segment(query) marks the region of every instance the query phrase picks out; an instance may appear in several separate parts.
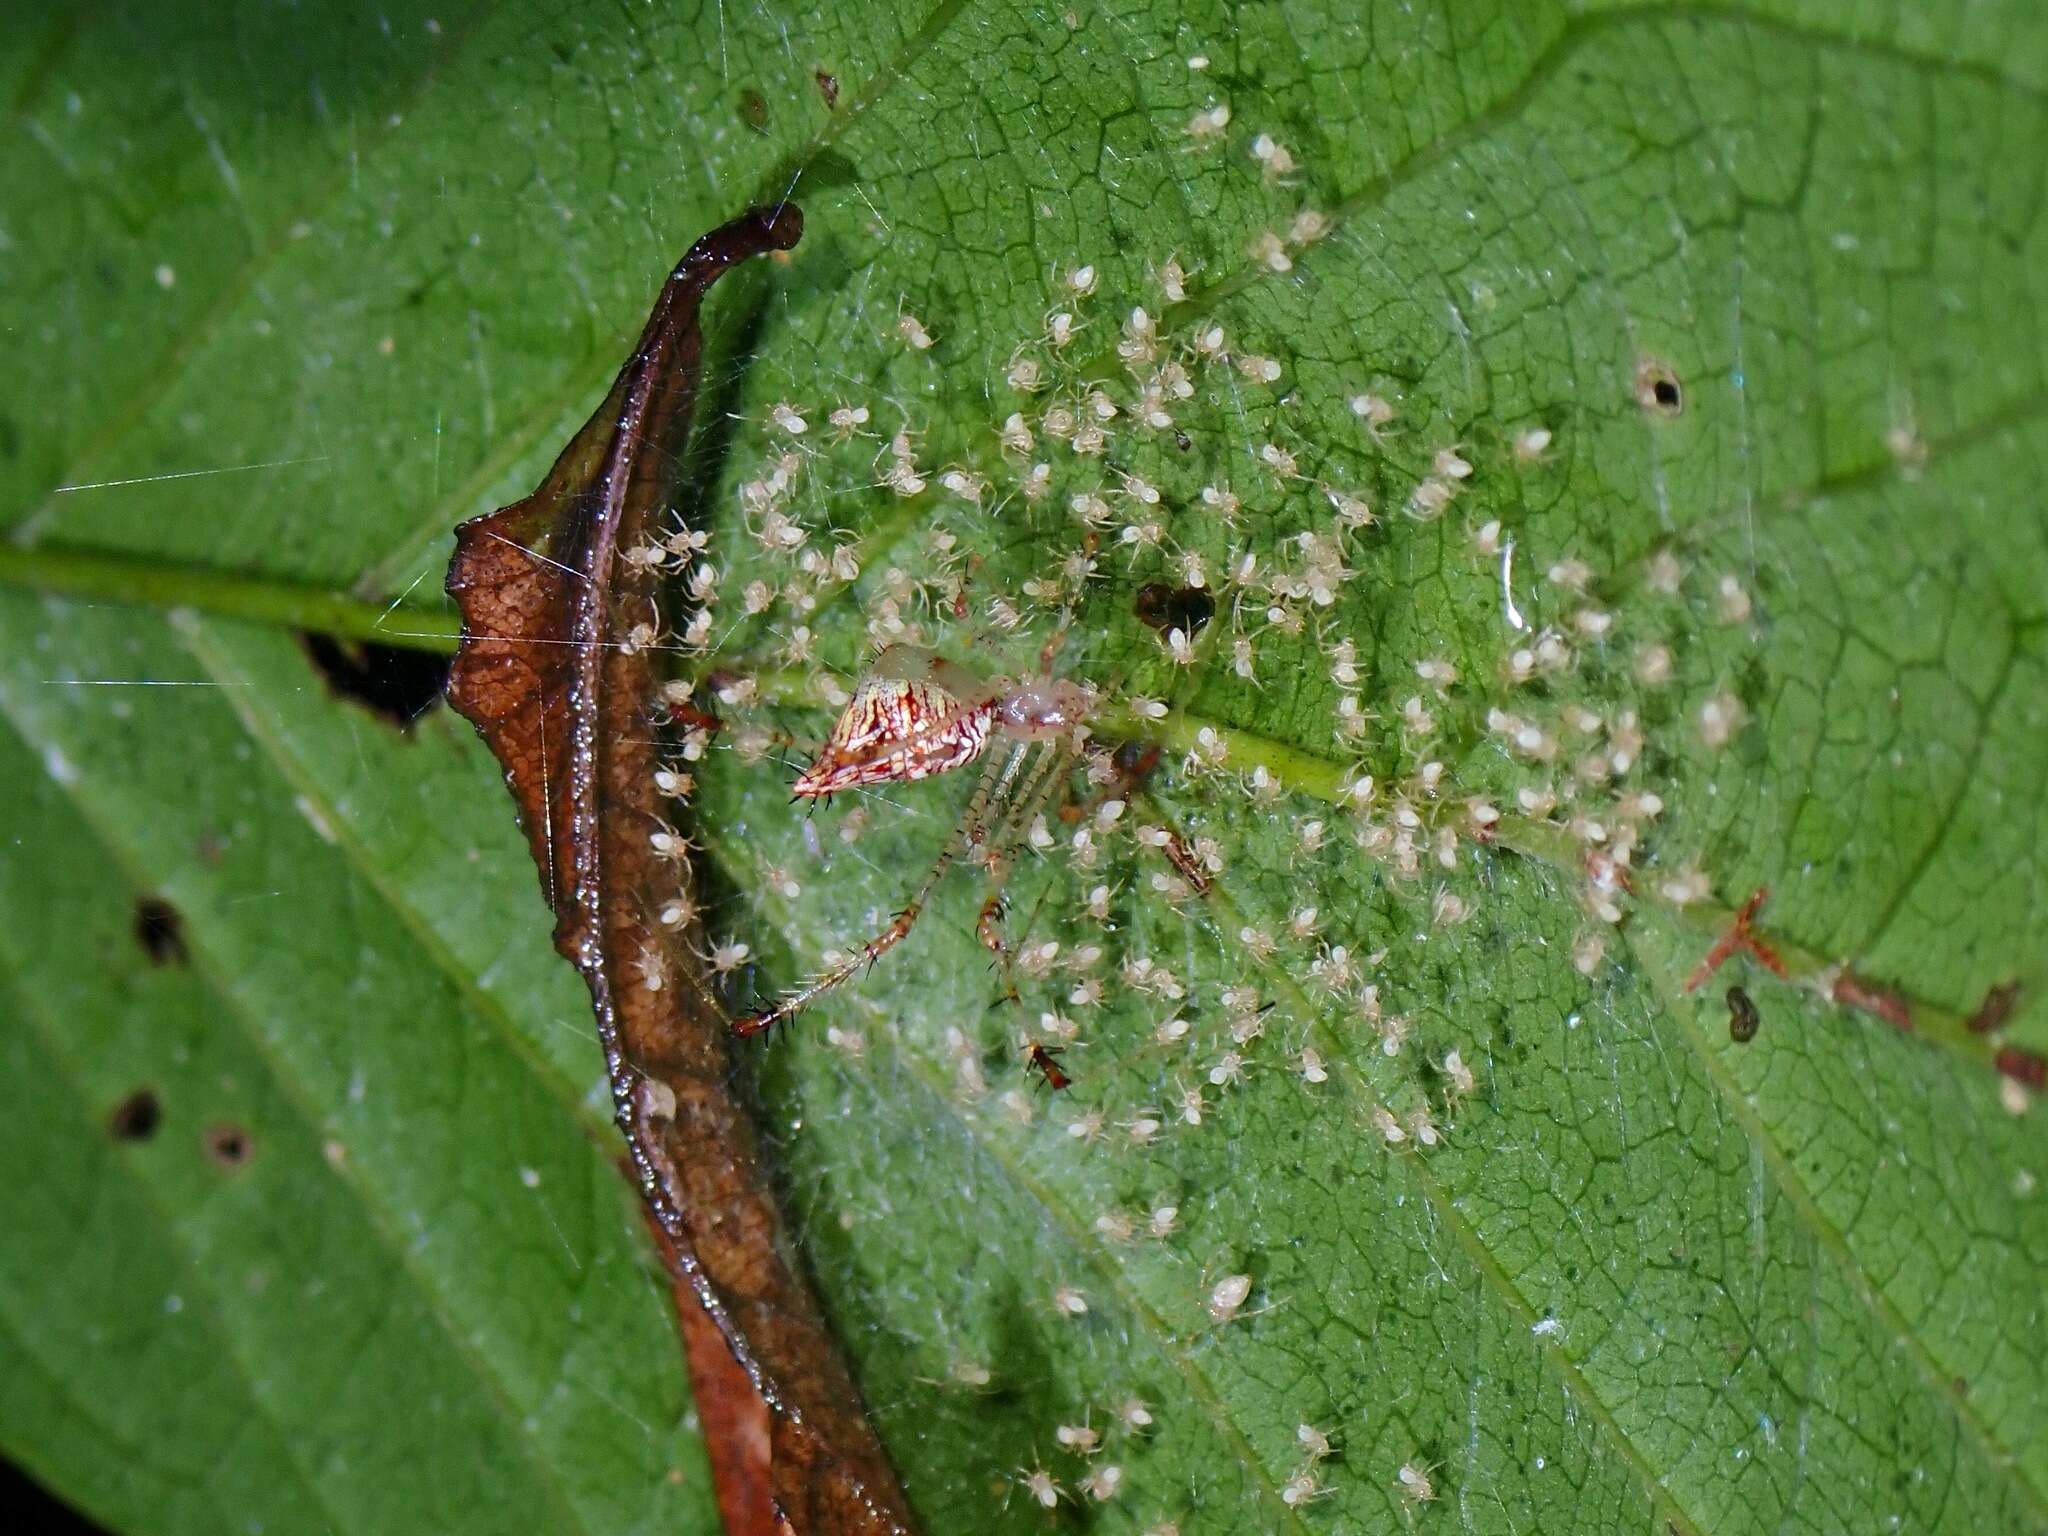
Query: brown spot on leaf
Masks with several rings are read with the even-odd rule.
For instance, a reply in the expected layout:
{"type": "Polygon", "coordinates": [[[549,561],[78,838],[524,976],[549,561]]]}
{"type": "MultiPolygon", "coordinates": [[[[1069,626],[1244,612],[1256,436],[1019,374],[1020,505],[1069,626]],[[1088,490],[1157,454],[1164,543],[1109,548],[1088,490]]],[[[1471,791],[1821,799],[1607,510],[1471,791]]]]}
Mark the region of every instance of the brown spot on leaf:
{"type": "Polygon", "coordinates": [[[245,1128],[231,1123],[222,1123],[206,1128],[203,1139],[207,1155],[217,1166],[231,1171],[237,1170],[246,1164],[252,1153],[251,1139],[245,1128]]]}
{"type": "Polygon", "coordinates": [[[656,650],[617,643],[636,623],[659,622],[660,578],[626,553],[663,534],[696,408],[702,348],[698,309],[710,285],[739,261],[795,246],[803,225],[797,208],[757,208],[698,240],[665,283],[639,340],[603,401],[528,498],[461,526],[446,585],[460,606],[465,630],[447,693],[501,762],[555,918],[555,946],[584,975],[632,1165],[670,1251],[671,1266],[770,1410],[771,1482],[779,1509],[798,1530],[821,1533],[907,1532],[909,1514],[815,1297],[788,1262],[771,1179],[746,1108],[730,1084],[729,1019],[710,988],[700,927],[671,933],[656,916],[693,874],[649,846],[667,811],[654,781],[659,741],[656,650]]]}
{"type": "Polygon", "coordinates": [[[117,1105],[109,1118],[109,1132],[116,1140],[142,1142],[152,1139],[162,1122],[161,1098],[153,1088],[143,1087],[133,1091],[117,1105]]]}
{"type": "Polygon", "coordinates": [[[441,699],[449,673],[450,659],[440,655],[302,631],[299,637],[303,648],[333,694],[362,707],[405,732],[441,699]]]}
{"type": "Polygon", "coordinates": [[[135,939],[153,965],[183,965],[189,958],[182,931],[182,918],[175,906],[160,897],[142,896],[135,901],[133,924],[135,939]]]}
{"type": "Polygon", "coordinates": [[[739,108],[741,119],[754,132],[765,135],[768,130],[769,114],[767,100],[759,90],[747,89],[740,97],[739,108]]]}

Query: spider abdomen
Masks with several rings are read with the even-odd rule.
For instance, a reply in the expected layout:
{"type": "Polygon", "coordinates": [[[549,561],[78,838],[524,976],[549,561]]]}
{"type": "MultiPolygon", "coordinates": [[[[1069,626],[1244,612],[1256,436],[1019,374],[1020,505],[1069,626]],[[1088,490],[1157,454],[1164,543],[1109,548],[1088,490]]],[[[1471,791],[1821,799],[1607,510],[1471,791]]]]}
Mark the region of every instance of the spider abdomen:
{"type": "Polygon", "coordinates": [[[858,786],[886,782],[911,782],[970,763],[986,751],[997,713],[993,700],[968,704],[935,683],[903,677],[875,677],[863,682],[846,705],[817,756],[792,787],[798,796],[821,796],[858,786]]]}

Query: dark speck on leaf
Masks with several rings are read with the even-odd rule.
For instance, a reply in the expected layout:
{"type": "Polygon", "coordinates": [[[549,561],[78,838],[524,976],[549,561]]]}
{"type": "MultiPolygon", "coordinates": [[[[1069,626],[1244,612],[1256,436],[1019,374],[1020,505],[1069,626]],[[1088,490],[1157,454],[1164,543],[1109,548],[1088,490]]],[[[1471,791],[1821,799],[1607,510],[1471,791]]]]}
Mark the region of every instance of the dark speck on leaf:
{"type": "Polygon", "coordinates": [[[204,1139],[207,1155],[220,1167],[231,1170],[241,1168],[251,1156],[251,1142],[246,1130],[239,1126],[225,1123],[207,1128],[204,1139]]]}
{"type": "Polygon", "coordinates": [[[839,96],[839,83],[835,75],[821,68],[815,72],[815,80],[828,110],[836,107],[839,96]]]}
{"type": "Polygon", "coordinates": [[[171,903],[155,896],[144,896],[137,899],[134,910],[134,936],[153,965],[182,964],[189,958],[182,933],[182,916],[171,903]]]}
{"type": "Polygon", "coordinates": [[[739,106],[740,114],[743,122],[756,133],[765,134],[768,129],[768,106],[765,98],[759,90],[748,89],[741,95],[739,106]]]}
{"type": "Polygon", "coordinates": [[[160,1098],[153,1088],[143,1087],[132,1092],[116,1106],[109,1120],[109,1131],[117,1140],[139,1142],[150,1140],[161,1124],[162,1110],[160,1098]]]}

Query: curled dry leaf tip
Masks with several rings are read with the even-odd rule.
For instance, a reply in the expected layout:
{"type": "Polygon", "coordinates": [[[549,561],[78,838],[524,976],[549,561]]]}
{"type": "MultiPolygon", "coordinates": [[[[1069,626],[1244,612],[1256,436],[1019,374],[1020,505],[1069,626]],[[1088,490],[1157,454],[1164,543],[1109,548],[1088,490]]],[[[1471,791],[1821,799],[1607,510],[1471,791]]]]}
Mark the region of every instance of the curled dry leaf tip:
{"type": "Polygon", "coordinates": [[[687,862],[662,859],[649,844],[662,819],[655,779],[660,730],[658,647],[618,643],[637,625],[660,622],[661,574],[624,554],[659,535],[696,408],[703,343],[698,310],[721,274],[752,256],[793,248],[802,233],[802,214],[789,202],[749,211],[697,240],[665,282],[641,336],[603,401],[528,498],[461,525],[446,582],[464,623],[447,695],[501,762],[555,919],[554,943],[588,984],[618,1119],[673,1271],[717,1328],[770,1412],[770,1483],[779,1518],[805,1533],[897,1532],[911,1528],[901,1493],[814,1297],[790,1265],[754,1126],[728,1085],[728,1022],[695,953],[702,936],[664,927],[655,916],[691,876],[687,862]]]}

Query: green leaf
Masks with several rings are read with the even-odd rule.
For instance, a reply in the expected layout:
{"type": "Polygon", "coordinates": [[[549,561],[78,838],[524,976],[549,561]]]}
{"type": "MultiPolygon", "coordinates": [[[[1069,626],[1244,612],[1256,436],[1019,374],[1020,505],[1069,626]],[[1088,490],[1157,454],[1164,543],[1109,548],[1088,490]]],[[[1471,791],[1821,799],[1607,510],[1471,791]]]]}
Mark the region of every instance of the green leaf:
{"type": "MultiPolygon", "coordinates": [[[[1023,1011],[1003,1005],[974,928],[986,881],[955,871],[900,949],[747,1055],[785,1168],[798,1235],[928,1529],[1044,1529],[1021,1474],[1044,1467],[1071,1528],[1702,1531],[2048,1529],[2042,1118],[2011,1114],[1972,1015],[1994,985],[2021,983],[2010,1048],[2046,1048],[2048,541],[2040,515],[2048,31],[2027,5],[1941,5],[1877,22],[1850,5],[1033,8],[960,0],[925,14],[443,8],[367,20],[348,6],[189,20],[105,7],[16,29],[0,73],[16,112],[0,190],[0,298],[13,366],[0,398],[0,574],[108,596],[125,559],[158,572],[150,597],[261,617],[314,588],[380,605],[437,588],[453,522],[524,492],[602,390],[667,266],[696,233],[793,181],[810,231],[786,269],[739,274],[715,307],[731,432],[699,507],[721,575],[713,654],[683,661],[734,724],[697,768],[714,934],[753,947],[751,983],[772,992],[886,923],[942,843],[970,788],[946,778],[794,809],[770,730],[811,742],[877,640],[918,637],[990,672],[1028,667],[1072,604],[1057,670],[1103,688],[1100,732],[1167,747],[1117,818],[1082,780],[1007,889],[1023,1011]],[[1163,360],[1220,326],[1229,360],[1188,360],[1193,393],[1150,429],[1116,346],[1134,304],[1158,320],[1163,360]],[[1133,610],[1198,556],[1217,610],[1182,667],[1133,610]],[[801,459],[781,506],[816,551],[853,550],[851,584],[808,575],[741,500],[786,451],[801,459]],[[1770,888],[1757,921],[1793,980],[1740,955],[1695,993],[1686,979],[1752,890],[1770,888]],[[1051,442],[1043,412],[1097,379],[1119,407],[1100,457],[1051,442]],[[1634,844],[1618,927],[1589,913],[1588,824],[1634,844]],[[1183,892],[1145,827],[1215,842],[1214,892],[1183,892]],[[1015,1046],[1074,1026],[1066,1094],[1034,1093],[1015,1046]],[[1328,604],[1293,592],[1307,534],[1338,541],[1328,604]],[[1912,1032],[1831,1000],[1861,983],[1911,1008],[1912,1032]],[[902,426],[928,486],[907,498],[883,482],[902,426]],[[1109,513],[1090,558],[1070,500],[1100,488],[1109,513]],[[1731,1042],[1724,988],[1755,997],[1759,1037],[1731,1042]],[[1341,533],[1332,489],[1371,504],[1374,525],[1341,533]],[[869,436],[831,442],[839,404],[867,405],[869,436]],[[1547,629],[1570,662],[1515,680],[1547,629]],[[943,487],[945,469],[987,477],[979,505],[943,487]],[[1084,1460],[1056,1432],[1085,1423],[1106,1447],[1084,1460]],[[1027,396],[1005,375],[1035,356],[1049,388],[1027,396]],[[998,434],[1016,411],[1036,441],[1006,458],[998,434]]],[[[607,1133],[596,1046],[487,758],[443,710],[404,732],[328,690],[291,637],[266,623],[13,593],[0,598],[0,973],[10,1104],[0,1123],[0,1445],[118,1529],[710,1529],[714,1519],[661,1292],[607,1133]],[[178,941],[156,964],[134,931],[140,897],[175,909],[178,941]],[[162,1109],[152,1135],[116,1111],[145,1087],[162,1109]]]]}

